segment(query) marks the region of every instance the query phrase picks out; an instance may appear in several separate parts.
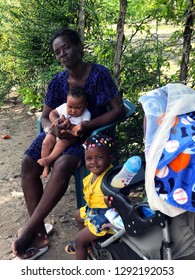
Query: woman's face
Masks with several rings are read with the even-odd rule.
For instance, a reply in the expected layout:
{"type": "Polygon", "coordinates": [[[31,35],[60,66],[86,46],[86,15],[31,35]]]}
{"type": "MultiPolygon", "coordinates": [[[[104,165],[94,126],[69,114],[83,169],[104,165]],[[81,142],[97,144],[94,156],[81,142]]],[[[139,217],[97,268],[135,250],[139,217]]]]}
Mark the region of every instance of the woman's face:
{"type": "Polygon", "coordinates": [[[76,45],[66,36],[62,36],[58,37],[54,40],[52,45],[55,56],[57,61],[63,66],[67,68],[71,68],[78,64],[81,60],[82,62],[82,55],[83,47],[81,44],[77,45],[76,45]]]}

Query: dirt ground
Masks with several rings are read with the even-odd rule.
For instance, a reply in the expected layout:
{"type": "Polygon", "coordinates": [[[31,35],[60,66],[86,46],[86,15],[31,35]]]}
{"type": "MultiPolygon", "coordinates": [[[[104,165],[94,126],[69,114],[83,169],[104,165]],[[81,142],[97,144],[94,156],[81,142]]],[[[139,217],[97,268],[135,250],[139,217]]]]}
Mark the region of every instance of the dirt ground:
{"type": "MultiPolygon", "coordinates": [[[[20,174],[21,162],[24,152],[36,135],[36,118],[35,114],[31,114],[25,106],[21,104],[21,103],[16,95],[11,95],[4,105],[0,107],[0,190],[0,260],[10,260],[14,258],[11,249],[11,243],[15,240],[18,229],[25,225],[28,217],[20,182],[20,174]],[[11,137],[10,139],[5,139],[7,135],[11,137]]],[[[66,194],[45,220],[53,225],[54,229],[50,237],[50,247],[48,251],[38,259],[47,260],[69,260],[74,259],[74,256],[68,255],[64,252],[64,247],[73,237],[77,231],[74,219],[74,214],[76,206],[74,183],[74,177],[71,178],[70,185],[66,194]]]]}

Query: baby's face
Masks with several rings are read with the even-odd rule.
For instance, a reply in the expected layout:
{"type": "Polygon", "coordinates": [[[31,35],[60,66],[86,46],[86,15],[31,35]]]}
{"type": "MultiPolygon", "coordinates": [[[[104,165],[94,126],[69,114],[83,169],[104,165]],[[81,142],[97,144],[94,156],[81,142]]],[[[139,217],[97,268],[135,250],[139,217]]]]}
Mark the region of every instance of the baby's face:
{"type": "Polygon", "coordinates": [[[83,97],[74,97],[70,95],[68,96],[67,97],[67,111],[68,115],[72,116],[73,117],[78,117],[82,115],[86,107],[86,102],[83,97]]]}

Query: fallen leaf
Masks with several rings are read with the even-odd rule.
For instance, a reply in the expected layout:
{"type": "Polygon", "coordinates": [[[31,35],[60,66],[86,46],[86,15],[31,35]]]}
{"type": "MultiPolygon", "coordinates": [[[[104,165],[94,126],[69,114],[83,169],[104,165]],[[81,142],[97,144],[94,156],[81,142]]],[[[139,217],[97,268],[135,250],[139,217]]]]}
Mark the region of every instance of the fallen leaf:
{"type": "Polygon", "coordinates": [[[9,135],[3,135],[2,138],[5,139],[11,139],[11,136],[9,135]]]}

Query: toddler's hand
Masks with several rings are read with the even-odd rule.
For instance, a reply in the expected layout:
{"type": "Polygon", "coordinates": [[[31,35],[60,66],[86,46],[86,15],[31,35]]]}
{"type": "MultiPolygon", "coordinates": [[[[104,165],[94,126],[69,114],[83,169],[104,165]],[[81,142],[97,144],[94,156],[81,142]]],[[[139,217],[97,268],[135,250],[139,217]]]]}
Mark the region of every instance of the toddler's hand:
{"type": "Polygon", "coordinates": [[[108,208],[113,208],[113,197],[109,196],[105,196],[104,199],[105,202],[108,208]]]}

